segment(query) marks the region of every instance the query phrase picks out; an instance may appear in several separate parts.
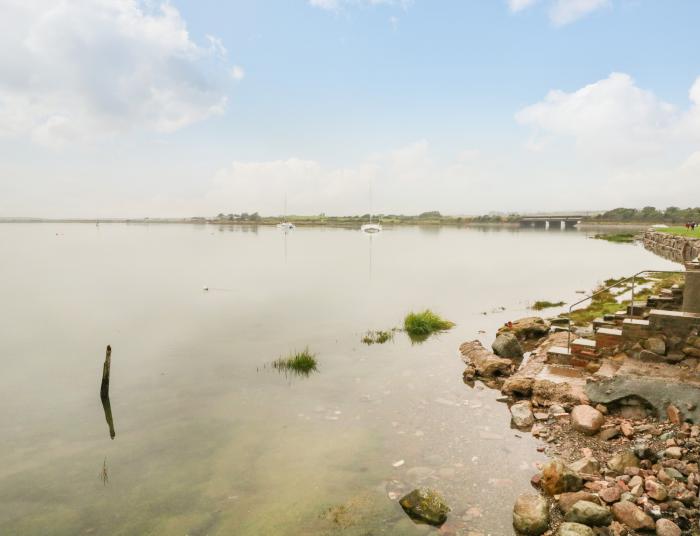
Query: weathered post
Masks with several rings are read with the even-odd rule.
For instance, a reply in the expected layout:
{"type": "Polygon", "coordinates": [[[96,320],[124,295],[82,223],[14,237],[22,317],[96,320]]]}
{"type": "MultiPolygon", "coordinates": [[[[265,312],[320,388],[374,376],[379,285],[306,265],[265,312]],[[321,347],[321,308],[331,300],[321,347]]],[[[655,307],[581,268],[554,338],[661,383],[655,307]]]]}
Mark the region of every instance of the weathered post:
{"type": "Polygon", "coordinates": [[[102,378],[100,394],[103,399],[109,397],[109,384],[110,378],[111,356],[111,346],[107,345],[106,351],[106,355],[103,367],[103,371],[102,378]]]}
{"type": "Polygon", "coordinates": [[[108,396],[106,397],[101,397],[101,400],[105,416],[106,421],[108,425],[110,437],[112,439],[114,439],[116,434],[115,433],[113,418],[111,408],[110,400],[108,396]]]}

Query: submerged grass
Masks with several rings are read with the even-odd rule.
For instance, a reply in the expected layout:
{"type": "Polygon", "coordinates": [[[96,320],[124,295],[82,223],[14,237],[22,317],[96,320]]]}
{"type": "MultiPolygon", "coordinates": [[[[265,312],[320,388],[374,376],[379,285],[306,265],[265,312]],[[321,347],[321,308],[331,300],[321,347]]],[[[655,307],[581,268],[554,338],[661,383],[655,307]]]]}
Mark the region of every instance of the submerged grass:
{"type": "Polygon", "coordinates": [[[307,376],[313,372],[317,371],[317,361],[315,355],[309,352],[308,348],[300,352],[297,352],[285,358],[280,358],[273,362],[272,365],[275,369],[287,372],[287,371],[295,373],[299,375],[303,375],[307,376]]]}
{"type": "Polygon", "coordinates": [[[432,334],[436,332],[448,330],[455,326],[454,322],[441,318],[439,315],[427,309],[419,313],[412,312],[407,315],[404,320],[404,329],[412,340],[420,342],[426,339],[432,334]]]}
{"type": "Polygon", "coordinates": [[[562,301],[556,302],[552,302],[544,300],[540,301],[536,301],[530,308],[534,310],[539,311],[550,308],[560,307],[566,304],[562,301]]]}
{"type": "Polygon", "coordinates": [[[596,239],[605,240],[610,242],[621,243],[633,243],[636,239],[636,235],[632,233],[612,233],[610,234],[597,234],[593,237],[596,239]]]}
{"type": "Polygon", "coordinates": [[[383,344],[391,340],[393,340],[396,329],[395,328],[391,330],[380,330],[374,331],[370,330],[363,336],[362,341],[363,343],[368,345],[377,344],[383,344]]]}

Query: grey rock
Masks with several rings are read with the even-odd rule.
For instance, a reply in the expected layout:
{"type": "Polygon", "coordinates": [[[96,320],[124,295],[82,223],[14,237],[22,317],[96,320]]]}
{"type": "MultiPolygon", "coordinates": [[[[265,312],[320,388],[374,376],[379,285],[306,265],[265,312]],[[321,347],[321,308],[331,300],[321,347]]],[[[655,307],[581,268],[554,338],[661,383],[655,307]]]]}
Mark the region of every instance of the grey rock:
{"type": "Polygon", "coordinates": [[[576,502],[566,515],[565,520],[569,522],[579,523],[590,526],[607,526],[612,520],[612,514],[608,508],[592,502],[585,501],[576,502]]]}
{"type": "Polygon", "coordinates": [[[530,402],[526,401],[521,401],[512,405],[510,409],[513,424],[519,428],[526,428],[532,426],[534,423],[534,416],[532,412],[530,402]]]}
{"type": "Polygon", "coordinates": [[[523,355],[523,351],[516,335],[510,332],[501,332],[496,338],[492,345],[492,349],[495,354],[500,357],[512,359],[520,359],[523,355]]]}

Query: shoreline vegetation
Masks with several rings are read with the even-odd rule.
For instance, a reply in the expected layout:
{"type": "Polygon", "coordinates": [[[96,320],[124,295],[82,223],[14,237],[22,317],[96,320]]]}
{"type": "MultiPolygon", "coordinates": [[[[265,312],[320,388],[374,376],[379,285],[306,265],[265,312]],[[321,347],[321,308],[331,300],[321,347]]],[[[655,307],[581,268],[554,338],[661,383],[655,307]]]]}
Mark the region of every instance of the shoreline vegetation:
{"type": "Polygon", "coordinates": [[[317,360],[315,354],[310,353],[309,349],[307,348],[302,351],[294,353],[285,358],[279,358],[272,363],[273,368],[285,372],[291,372],[298,375],[307,376],[318,370],[317,365],[317,360]]]}
{"type": "Polygon", "coordinates": [[[423,342],[433,334],[439,332],[446,331],[454,327],[456,324],[448,320],[444,319],[437,314],[427,308],[426,310],[417,313],[413,312],[408,313],[404,320],[404,330],[413,342],[423,342]]]}
{"type": "Polygon", "coordinates": [[[565,305],[564,301],[555,302],[551,302],[546,300],[540,300],[535,302],[530,308],[536,311],[540,311],[551,308],[561,307],[565,305]]]}
{"type": "MultiPolygon", "coordinates": [[[[589,305],[583,308],[573,310],[570,317],[571,323],[576,326],[582,326],[590,323],[597,319],[627,308],[631,305],[631,299],[618,299],[623,295],[631,291],[631,281],[610,290],[600,291],[619,282],[619,279],[612,278],[605,281],[594,290],[592,294],[600,292],[592,298],[589,305]]],[[[635,281],[635,292],[634,301],[646,300],[649,296],[659,294],[662,289],[670,289],[673,285],[683,282],[683,274],[658,273],[645,278],[639,276],[635,281]]]]}
{"type": "MultiPolygon", "coordinates": [[[[222,213],[209,217],[161,218],[144,217],[140,218],[49,218],[27,217],[0,217],[0,223],[120,223],[143,224],[172,223],[228,225],[276,225],[285,221],[302,226],[356,227],[369,220],[370,214],[334,216],[324,214],[310,215],[264,216],[257,212],[243,213],[222,213]]],[[[645,207],[641,209],[629,208],[618,208],[606,211],[578,212],[582,217],[580,224],[596,226],[611,225],[649,226],[657,224],[683,224],[694,221],[700,223],[700,207],[690,208],[669,207],[663,210],[652,207],[645,207]]],[[[388,214],[377,213],[372,217],[386,226],[411,225],[454,226],[481,225],[518,226],[522,217],[540,216],[545,217],[554,213],[508,213],[492,212],[486,215],[446,215],[436,211],[428,211],[416,215],[388,214]]],[[[676,226],[658,230],[687,236],[697,236],[682,227],[676,226]]],[[[700,227],[695,233],[700,237],[700,227]]]]}
{"type": "Polygon", "coordinates": [[[607,234],[597,234],[593,237],[594,239],[603,240],[610,242],[619,243],[633,243],[640,239],[638,234],[632,233],[609,233],[607,234]]]}

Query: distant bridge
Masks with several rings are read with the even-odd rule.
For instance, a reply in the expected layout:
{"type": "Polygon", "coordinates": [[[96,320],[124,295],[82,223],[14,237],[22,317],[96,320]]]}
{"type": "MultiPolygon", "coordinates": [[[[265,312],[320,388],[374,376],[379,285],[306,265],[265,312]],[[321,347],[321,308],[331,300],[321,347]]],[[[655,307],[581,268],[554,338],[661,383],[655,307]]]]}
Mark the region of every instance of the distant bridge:
{"type": "Polygon", "coordinates": [[[532,216],[522,217],[520,220],[520,227],[554,227],[561,228],[563,223],[563,228],[572,228],[582,220],[585,217],[581,215],[548,215],[544,216],[532,216]]]}

